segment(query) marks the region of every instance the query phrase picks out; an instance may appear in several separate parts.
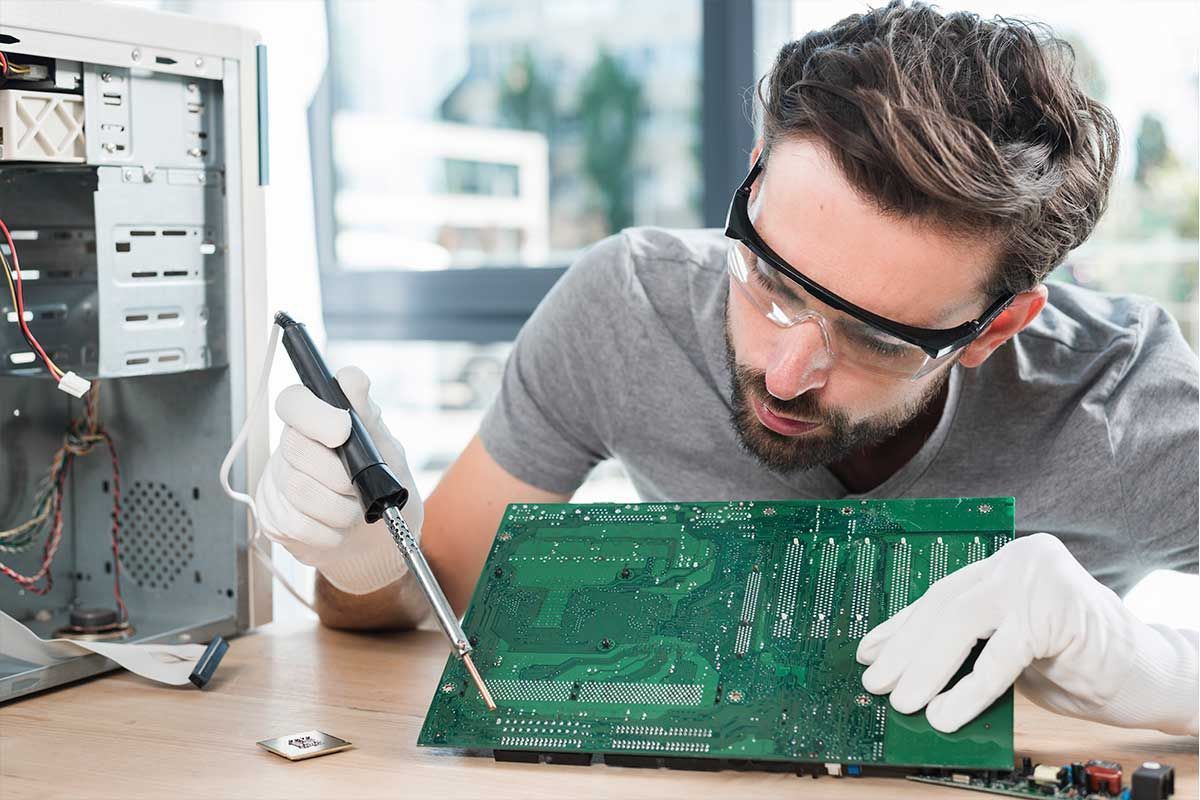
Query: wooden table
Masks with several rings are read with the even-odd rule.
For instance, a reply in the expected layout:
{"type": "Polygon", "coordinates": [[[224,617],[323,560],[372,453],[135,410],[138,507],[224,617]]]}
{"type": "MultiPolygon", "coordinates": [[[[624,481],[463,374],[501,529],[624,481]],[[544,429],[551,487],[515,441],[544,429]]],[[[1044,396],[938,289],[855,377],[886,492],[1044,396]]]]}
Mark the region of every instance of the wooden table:
{"type": "MultiPolygon", "coordinates": [[[[325,629],[313,622],[282,627],[277,623],[235,640],[207,690],[165,688],[127,673],[112,674],[0,706],[0,796],[7,798],[262,798],[369,797],[450,799],[483,797],[535,799],[719,797],[944,797],[948,800],[986,797],[889,778],[800,778],[791,774],[727,771],[710,773],[610,767],[496,763],[489,757],[469,757],[415,747],[415,740],[448,651],[440,634],[425,631],[393,635],[348,634],[325,629]],[[255,741],[316,728],[353,741],[354,750],[292,763],[256,747],[255,741]]],[[[1144,760],[1156,759],[1176,766],[1178,798],[1197,798],[1197,740],[1101,726],[1052,715],[1018,697],[1016,716],[1016,750],[1037,762],[1062,763],[1096,757],[1119,761],[1129,773],[1144,760]]]]}

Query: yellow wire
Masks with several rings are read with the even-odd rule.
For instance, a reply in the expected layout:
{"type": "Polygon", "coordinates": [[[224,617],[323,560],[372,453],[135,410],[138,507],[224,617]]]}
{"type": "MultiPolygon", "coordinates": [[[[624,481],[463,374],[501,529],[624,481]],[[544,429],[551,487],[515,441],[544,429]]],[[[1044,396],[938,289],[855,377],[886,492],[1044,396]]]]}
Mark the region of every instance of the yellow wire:
{"type": "MultiPolygon", "coordinates": [[[[8,261],[3,252],[4,251],[0,251],[0,262],[2,262],[6,279],[9,287],[14,313],[19,316],[21,313],[17,298],[15,287],[12,278],[12,271],[8,261]]],[[[47,353],[47,360],[51,369],[52,376],[60,380],[64,373],[53,361],[47,353]]],[[[20,326],[21,320],[16,323],[20,326]]]]}
{"type": "Polygon", "coordinates": [[[12,278],[11,271],[9,264],[2,251],[0,251],[0,259],[3,263],[4,271],[10,291],[10,295],[12,299],[12,305],[15,313],[18,309],[18,305],[16,293],[12,278]]]}

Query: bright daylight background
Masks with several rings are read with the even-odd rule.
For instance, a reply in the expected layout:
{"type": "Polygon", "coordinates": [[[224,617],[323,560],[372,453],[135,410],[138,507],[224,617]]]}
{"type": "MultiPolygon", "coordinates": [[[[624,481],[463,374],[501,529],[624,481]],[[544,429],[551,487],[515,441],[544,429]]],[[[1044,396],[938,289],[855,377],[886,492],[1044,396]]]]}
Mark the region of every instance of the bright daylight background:
{"type": "MultiPolygon", "coordinates": [[[[702,143],[749,126],[741,97],[702,92],[704,63],[721,63],[711,52],[752,52],[754,78],[764,73],[781,43],[866,8],[866,3],[837,0],[747,0],[754,24],[704,27],[705,7],[699,0],[411,0],[396,2],[359,0],[166,0],[134,3],[226,19],[258,29],[269,46],[272,182],[268,192],[269,282],[273,308],[287,308],[319,332],[323,307],[331,362],[367,365],[390,427],[402,440],[424,496],[474,432],[498,385],[513,331],[560,270],[585,246],[628,225],[699,226],[713,223],[712,198],[720,209],[734,185],[711,167],[702,143]],[[389,301],[415,296],[419,304],[397,315],[372,298],[382,290],[389,301]]],[[[941,7],[1045,21],[1074,45],[1087,88],[1116,113],[1123,136],[1119,173],[1110,210],[1094,236],[1052,278],[1101,289],[1151,295],[1173,312],[1194,350],[1197,340],[1198,5],[1190,0],[980,0],[941,7]]],[[[1143,618],[1200,628],[1200,578],[1156,572],[1126,599],[1143,618]]],[[[618,464],[599,466],[576,499],[625,501],[637,498],[618,464]]],[[[276,587],[276,617],[308,613],[276,587]]],[[[309,572],[280,551],[276,556],[304,585],[309,572]]],[[[292,379],[286,363],[275,370],[276,391],[292,379]]],[[[729,147],[736,167],[747,158],[729,147]]]]}

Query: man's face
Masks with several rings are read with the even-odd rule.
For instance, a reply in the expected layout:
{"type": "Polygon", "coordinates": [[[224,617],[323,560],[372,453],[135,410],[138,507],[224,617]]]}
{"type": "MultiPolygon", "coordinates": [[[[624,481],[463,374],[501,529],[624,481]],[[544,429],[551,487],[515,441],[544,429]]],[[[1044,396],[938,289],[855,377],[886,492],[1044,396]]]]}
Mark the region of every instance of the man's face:
{"type": "MultiPolygon", "coordinates": [[[[767,168],[755,184],[750,207],[754,227],[777,254],[810,278],[854,304],[895,321],[926,328],[948,328],[976,317],[988,303],[980,290],[996,257],[993,245],[950,235],[920,221],[886,216],[855,192],[820,146],[807,141],[783,141],[773,147],[767,168]]],[[[788,329],[779,328],[750,303],[738,287],[731,285],[726,317],[727,355],[733,378],[733,423],[745,447],[770,468],[783,472],[829,464],[890,437],[922,411],[939,393],[950,373],[948,364],[915,381],[882,377],[832,357],[816,322],[805,322],[788,329]]]]}

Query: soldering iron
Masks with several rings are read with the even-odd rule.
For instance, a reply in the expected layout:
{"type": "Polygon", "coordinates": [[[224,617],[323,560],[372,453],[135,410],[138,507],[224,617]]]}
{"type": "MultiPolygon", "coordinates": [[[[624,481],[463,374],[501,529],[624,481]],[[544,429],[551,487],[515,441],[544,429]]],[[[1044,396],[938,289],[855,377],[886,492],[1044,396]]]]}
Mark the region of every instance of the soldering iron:
{"type": "Polygon", "coordinates": [[[282,330],[283,344],[303,385],[324,402],[349,412],[351,429],[349,437],[336,451],[359,495],[366,522],[373,523],[382,519],[404,558],[410,571],[428,599],[440,626],[450,640],[452,650],[463,662],[488,708],[495,711],[496,706],[469,654],[473,649],[401,512],[410,495],[383,459],[355,410],[350,403],[302,324],[297,322],[284,312],[275,314],[275,322],[282,330]]]}

